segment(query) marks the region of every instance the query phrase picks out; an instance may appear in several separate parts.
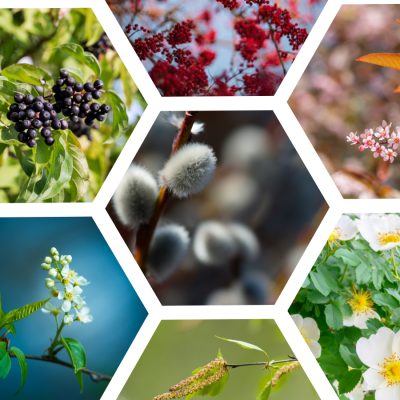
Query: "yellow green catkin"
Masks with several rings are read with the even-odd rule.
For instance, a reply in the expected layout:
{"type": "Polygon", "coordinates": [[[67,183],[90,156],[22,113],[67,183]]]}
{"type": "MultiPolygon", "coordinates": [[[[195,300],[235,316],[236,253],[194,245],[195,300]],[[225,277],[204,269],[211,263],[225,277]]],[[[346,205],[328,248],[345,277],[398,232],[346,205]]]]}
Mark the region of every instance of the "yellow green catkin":
{"type": "Polygon", "coordinates": [[[274,387],[279,381],[282,376],[286,374],[295,370],[300,367],[300,363],[297,361],[288,365],[282,366],[274,375],[272,379],[272,383],[271,386],[274,387]]]}

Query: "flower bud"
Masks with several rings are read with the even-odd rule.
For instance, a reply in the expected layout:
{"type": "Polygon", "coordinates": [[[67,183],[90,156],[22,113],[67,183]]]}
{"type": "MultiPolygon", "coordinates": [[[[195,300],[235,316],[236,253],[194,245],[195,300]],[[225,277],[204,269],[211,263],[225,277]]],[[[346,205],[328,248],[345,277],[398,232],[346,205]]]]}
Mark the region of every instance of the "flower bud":
{"type": "Polygon", "coordinates": [[[197,259],[204,264],[209,265],[219,265],[228,262],[236,255],[237,247],[236,243],[231,233],[227,227],[221,223],[216,221],[207,221],[200,224],[196,230],[193,241],[193,250],[197,259]]]}
{"type": "Polygon", "coordinates": [[[119,218],[124,225],[134,228],[141,223],[149,220],[153,212],[154,206],[158,193],[157,182],[151,173],[145,168],[139,165],[132,164],[125,174],[116,191],[113,197],[113,203],[114,209],[119,218]]]}
{"type": "Polygon", "coordinates": [[[58,274],[56,269],[55,268],[51,268],[48,272],[48,275],[52,278],[56,277],[57,275],[58,274]]]}
{"type": "Polygon", "coordinates": [[[260,245],[258,239],[253,232],[246,226],[242,224],[236,223],[231,223],[227,225],[237,244],[238,248],[238,254],[241,259],[246,262],[252,262],[256,260],[260,252],[260,245]]]}
{"type": "Polygon", "coordinates": [[[162,171],[159,172],[159,184],[162,186],[167,186],[170,191],[178,198],[183,198],[200,191],[209,183],[215,170],[217,160],[211,147],[201,143],[189,143],[180,148],[166,163],[162,171]]]}
{"type": "Polygon", "coordinates": [[[52,297],[58,297],[59,293],[59,290],[55,287],[53,287],[49,292],[52,297]]]}
{"type": "Polygon", "coordinates": [[[54,255],[56,256],[53,256],[53,260],[56,262],[60,261],[59,260],[59,256],[58,255],[54,255]]]}
{"type": "Polygon", "coordinates": [[[63,262],[62,260],[60,264],[63,266],[67,266],[68,264],[69,263],[65,260],[63,260],[63,262]]]}
{"type": "Polygon", "coordinates": [[[52,289],[50,288],[54,287],[55,282],[51,279],[50,278],[46,278],[45,286],[49,289],[52,289]]]}
{"type": "Polygon", "coordinates": [[[72,261],[72,256],[71,255],[67,255],[65,259],[68,263],[71,263],[72,261]]]}
{"type": "Polygon", "coordinates": [[[49,264],[53,263],[52,262],[52,258],[47,256],[46,258],[45,256],[44,263],[49,264]]]}
{"type": "Polygon", "coordinates": [[[57,255],[59,254],[56,248],[54,247],[53,246],[50,250],[50,255],[55,256],[53,255],[57,255]]]}
{"type": "Polygon", "coordinates": [[[46,263],[42,263],[41,266],[43,269],[44,270],[49,270],[51,267],[52,266],[46,263]]]}
{"type": "Polygon", "coordinates": [[[63,278],[62,275],[59,273],[58,272],[56,277],[60,282],[63,278]]]}
{"type": "Polygon", "coordinates": [[[184,259],[187,253],[190,239],[187,230],[182,226],[175,224],[169,224],[156,229],[155,233],[151,242],[146,262],[146,266],[154,278],[158,281],[163,281],[171,275],[184,259]]]}
{"type": "Polygon", "coordinates": [[[63,319],[64,324],[70,325],[73,321],[73,316],[71,315],[65,315],[63,319]]]}

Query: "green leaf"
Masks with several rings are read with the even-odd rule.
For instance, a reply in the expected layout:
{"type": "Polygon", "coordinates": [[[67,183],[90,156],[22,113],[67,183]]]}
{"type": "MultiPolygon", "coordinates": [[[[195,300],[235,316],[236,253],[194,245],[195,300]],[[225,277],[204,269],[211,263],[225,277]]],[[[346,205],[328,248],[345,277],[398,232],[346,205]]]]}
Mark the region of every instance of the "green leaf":
{"type": "Polygon", "coordinates": [[[101,73],[99,62],[93,54],[89,52],[85,52],[82,46],[74,43],[68,43],[57,46],[52,50],[59,50],[64,52],[75,58],[81,62],[86,65],[94,72],[97,77],[99,77],[101,73]]]}
{"type": "Polygon", "coordinates": [[[342,344],[340,346],[340,354],[345,362],[346,362],[346,364],[352,368],[360,368],[364,365],[363,364],[356,353],[351,351],[350,350],[350,349],[342,344]]]}
{"type": "Polygon", "coordinates": [[[84,83],[84,77],[83,72],[79,68],[72,66],[70,67],[64,67],[63,69],[67,70],[70,74],[70,76],[73,76],[76,80],[76,81],[84,83]]]}
{"type": "Polygon", "coordinates": [[[0,377],[5,378],[8,374],[11,368],[11,361],[9,356],[7,352],[7,346],[5,342],[0,342],[0,377]]]}
{"type": "Polygon", "coordinates": [[[75,374],[77,379],[77,380],[80,387],[80,391],[82,394],[83,390],[83,380],[82,371],[80,370],[75,374]]]}
{"type": "Polygon", "coordinates": [[[13,310],[8,313],[2,318],[0,322],[0,326],[3,326],[7,324],[16,322],[20,320],[29,316],[37,311],[45,305],[50,299],[49,297],[48,299],[33,303],[28,304],[20,308],[13,310]]]}
{"type": "Polygon", "coordinates": [[[323,356],[318,359],[319,363],[324,372],[328,373],[329,374],[339,374],[344,373],[348,371],[348,367],[341,357],[335,356],[323,356]]]}
{"type": "Polygon", "coordinates": [[[350,305],[349,304],[345,304],[341,307],[340,308],[341,313],[342,311],[343,316],[347,317],[351,317],[353,315],[353,311],[350,305]]]}
{"type": "Polygon", "coordinates": [[[380,290],[384,276],[384,271],[378,270],[380,269],[375,268],[372,272],[372,280],[374,285],[377,290],[380,290]]]}
{"type": "Polygon", "coordinates": [[[52,78],[46,71],[41,68],[36,67],[30,64],[13,64],[2,70],[2,75],[8,78],[20,81],[29,84],[37,86],[43,86],[40,81],[42,77],[46,82],[45,88],[50,89],[54,83],[52,78]]]}
{"type": "Polygon", "coordinates": [[[390,319],[393,324],[399,326],[400,326],[400,308],[398,308],[393,311],[393,312],[390,319]]]}
{"type": "Polygon", "coordinates": [[[322,275],[317,272],[311,272],[310,275],[312,281],[317,290],[325,296],[329,295],[331,291],[330,287],[328,286],[323,275],[322,275]]]}
{"type": "Polygon", "coordinates": [[[360,381],[361,380],[362,372],[363,371],[355,369],[345,373],[339,380],[339,394],[343,394],[350,393],[356,386],[360,381]]]}
{"type": "Polygon", "coordinates": [[[81,369],[86,367],[86,355],[82,345],[78,341],[74,339],[69,338],[65,338],[60,334],[60,340],[62,344],[65,348],[68,354],[74,369],[78,383],[82,393],[83,389],[83,382],[81,369]]]}
{"type": "Polygon", "coordinates": [[[127,113],[126,105],[114,90],[108,90],[107,93],[110,99],[113,118],[113,124],[112,131],[109,138],[103,143],[113,143],[123,135],[125,134],[128,128],[129,123],[129,119],[127,113]]]}
{"type": "Polygon", "coordinates": [[[398,289],[391,288],[387,288],[386,291],[388,293],[394,297],[398,300],[400,301],[400,294],[398,289]]]}
{"type": "Polygon", "coordinates": [[[342,328],[343,324],[343,318],[342,314],[339,309],[335,304],[330,304],[325,307],[325,311],[326,321],[329,327],[330,327],[336,330],[342,328]]]}
{"type": "Polygon", "coordinates": [[[335,257],[337,258],[341,258],[344,262],[344,263],[349,265],[351,266],[355,266],[359,265],[361,261],[357,255],[353,252],[347,249],[341,248],[335,252],[335,257]]]}
{"type": "Polygon", "coordinates": [[[245,342],[234,340],[223,338],[216,336],[217,338],[230,342],[235,343],[246,349],[250,349],[260,351],[267,355],[268,358],[268,354],[262,349],[252,344],[245,342]]]}
{"type": "Polygon", "coordinates": [[[10,348],[10,352],[14,354],[18,360],[20,365],[22,381],[19,389],[15,394],[14,396],[16,396],[24,386],[27,376],[27,371],[28,367],[27,365],[25,356],[23,352],[19,349],[15,347],[10,348]]]}
{"type": "Polygon", "coordinates": [[[33,170],[28,180],[24,184],[16,200],[17,203],[28,203],[35,202],[39,197],[47,181],[47,177],[44,169],[37,174],[35,174],[33,170]]]}
{"type": "Polygon", "coordinates": [[[270,382],[259,395],[256,400],[268,400],[270,396],[271,392],[271,382],[270,382]]]}
{"type": "Polygon", "coordinates": [[[366,322],[366,326],[367,324],[368,329],[375,333],[379,330],[378,329],[384,326],[382,322],[375,318],[371,319],[368,319],[366,322]]]}
{"type": "Polygon", "coordinates": [[[53,146],[47,146],[44,140],[40,140],[37,142],[37,146],[33,149],[34,151],[35,170],[37,175],[47,164],[48,164],[51,158],[53,150],[53,146]]]}
{"type": "Polygon", "coordinates": [[[302,288],[306,288],[310,285],[311,281],[309,277],[307,276],[305,280],[302,285],[302,288]]]}
{"type": "Polygon", "coordinates": [[[307,299],[311,302],[315,304],[325,304],[329,302],[330,300],[330,298],[322,295],[319,291],[315,290],[309,290],[307,294],[307,299]]]}
{"type": "Polygon", "coordinates": [[[24,95],[30,94],[34,96],[35,97],[40,96],[34,87],[27,84],[22,84],[8,81],[8,79],[4,77],[2,78],[4,79],[0,79],[0,93],[5,95],[14,97],[15,93],[20,93],[24,95]]]}
{"type": "Polygon", "coordinates": [[[0,143],[3,143],[9,145],[22,145],[22,143],[17,140],[18,133],[14,128],[14,124],[9,127],[0,126],[0,143]]]}
{"type": "Polygon", "coordinates": [[[378,292],[380,293],[373,293],[372,296],[373,301],[378,305],[383,306],[387,306],[391,309],[395,309],[399,307],[399,301],[395,299],[392,295],[386,293],[382,293],[378,292]]]}
{"type": "Polygon", "coordinates": [[[357,267],[356,271],[357,283],[361,284],[361,285],[366,283],[370,281],[372,275],[372,271],[371,267],[364,263],[362,263],[357,267]]]}
{"type": "MultiPolygon", "coordinates": [[[[317,268],[317,272],[323,276],[327,285],[332,291],[336,292],[339,290],[339,286],[337,281],[332,275],[327,268],[323,265],[322,265],[317,268]]],[[[326,265],[330,266],[328,264],[324,264],[326,265]]]]}
{"type": "Polygon", "coordinates": [[[16,155],[23,170],[28,177],[30,177],[35,169],[35,164],[28,158],[25,155],[21,150],[19,146],[15,145],[14,148],[16,155]]]}

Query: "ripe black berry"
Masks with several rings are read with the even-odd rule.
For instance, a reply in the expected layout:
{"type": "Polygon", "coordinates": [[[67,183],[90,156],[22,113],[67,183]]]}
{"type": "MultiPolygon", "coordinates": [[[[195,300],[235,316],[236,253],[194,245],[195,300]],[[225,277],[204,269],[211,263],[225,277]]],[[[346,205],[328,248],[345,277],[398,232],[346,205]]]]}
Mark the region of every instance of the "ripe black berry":
{"type": "Polygon", "coordinates": [[[84,90],[87,92],[92,92],[94,89],[94,85],[90,82],[88,82],[84,84],[84,90]]]}
{"type": "Polygon", "coordinates": [[[102,104],[100,108],[101,113],[105,113],[104,114],[108,113],[111,109],[111,107],[110,106],[106,104],[102,104]]]}
{"type": "Polygon", "coordinates": [[[43,127],[45,127],[45,128],[50,126],[51,124],[51,120],[48,120],[43,122],[43,127]]]}
{"type": "Polygon", "coordinates": [[[80,112],[78,115],[78,117],[82,119],[87,117],[87,112],[80,112]]]}
{"type": "Polygon", "coordinates": [[[35,138],[37,135],[37,131],[34,129],[31,128],[27,130],[27,134],[29,138],[35,138]]]}
{"type": "Polygon", "coordinates": [[[14,99],[16,103],[20,103],[24,100],[24,96],[20,93],[16,93],[14,97],[14,99]]]}
{"type": "Polygon", "coordinates": [[[37,112],[39,112],[43,110],[44,108],[44,106],[42,102],[38,101],[36,101],[33,106],[33,110],[37,112]]]}
{"type": "Polygon", "coordinates": [[[23,132],[24,130],[24,128],[22,122],[18,121],[19,122],[16,122],[15,126],[15,130],[18,132],[23,132]]]}
{"type": "Polygon", "coordinates": [[[100,108],[100,105],[97,103],[92,103],[90,106],[90,110],[93,112],[97,112],[100,108]]]}
{"type": "Polygon", "coordinates": [[[96,119],[101,122],[105,120],[106,119],[106,115],[105,114],[97,113],[96,115],[96,119]]]}
{"type": "Polygon", "coordinates": [[[35,102],[39,102],[44,103],[45,101],[43,97],[41,96],[39,96],[35,98],[34,101],[35,102]]]}
{"type": "Polygon", "coordinates": [[[96,114],[92,112],[89,112],[87,115],[87,119],[92,120],[94,120],[96,118],[96,114]]]}
{"type": "Polygon", "coordinates": [[[34,96],[33,96],[29,94],[25,96],[24,99],[24,103],[27,105],[32,104],[34,100],[34,96]]]}
{"type": "Polygon", "coordinates": [[[92,119],[90,119],[86,118],[85,120],[85,124],[88,126],[92,126],[93,125],[95,121],[92,119]]]}
{"type": "Polygon", "coordinates": [[[96,90],[92,92],[93,99],[97,99],[96,100],[100,99],[102,94],[101,91],[97,90],[96,90]]]}
{"type": "Polygon", "coordinates": [[[81,92],[83,90],[84,86],[81,82],[76,82],[74,86],[74,90],[77,92],[81,92]]]}
{"type": "Polygon", "coordinates": [[[71,109],[69,108],[65,108],[62,110],[62,114],[67,117],[71,115],[71,109]]]}
{"type": "Polygon", "coordinates": [[[49,120],[51,115],[49,111],[48,111],[42,110],[44,111],[41,111],[39,115],[39,119],[43,122],[44,121],[49,120]]]}
{"type": "Polygon", "coordinates": [[[77,93],[73,96],[73,100],[75,103],[79,103],[78,104],[82,102],[83,96],[81,94],[77,93]]]}
{"type": "Polygon", "coordinates": [[[26,114],[25,111],[20,111],[18,114],[18,119],[21,120],[25,119],[26,118],[26,114]]]}
{"type": "Polygon", "coordinates": [[[61,91],[62,90],[60,85],[53,85],[52,90],[54,93],[60,93],[61,91]]]}
{"type": "Polygon", "coordinates": [[[36,140],[33,138],[32,138],[27,141],[27,145],[31,148],[35,147],[36,145],[36,140]]]}
{"type": "Polygon", "coordinates": [[[53,136],[50,136],[45,138],[45,143],[49,146],[53,144],[55,140],[53,136]]]}
{"type": "Polygon", "coordinates": [[[27,106],[24,104],[19,104],[18,106],[18,110],[21,111],[22,111],[26,110],[27,106]]]}
{"type": "Polygon", "coordinates": [[[64,130],[68,129],[68,122],[66,120],[62,120],[60,121],[61,123],[61,129],[64,130]]]}
{"type": "Polygon", "coordinates": [[[24,129],[29,129],[31,126],[31,122],[32,121],[25,119],[21,121],[22,123],[22,127],[23,125],[24,129]]]}
{"type": "Polygon", "coordinates": [[[61,85],[62,87],[64,83],[64,79],[60,78],[59,77],[56,81],[56,84],[61,87],[61,85]]]}
{"type": "Polygon", "coordinates": [[[6,115],[7,119],[9,119],[9,121],[12,113],[11,111],[8,111],[6,115]]]}
{"type": "Polygon", "coordinates": [[[66,97],[72,97],[74,93],[74,89],[70,86],[69,86],[65,89],[65,93],[66,97]]]}
{"type": "Polygon", "coordinates": [[[58,113],[62,111],[62,109],[56,102],[53,106],[53,110],[51,111],[56,111],[54,112],[58,113]]]}
{"type": "Polygon", "coordinates": [[[58,130],[61,128],[61,124],[60,120],[59,120],[56,119],[52,121],[51,126],[53,129],[58,130]]]}
{"type": "MultiPolygon", "coordinates": [[[[59,99],[56,101],[56,105],[57,107],[62,109],[64,106],[64,100],[59,99]]],[[[53,108],[54,109],[55,109],[54,105],[53,108]]]]}
{"type": "Polygon", "coordinates": [[[36,118],[36,120],[35,118],[32,122],[32,127],[36,129],[38,129],[42,127],[43,126],[43,122],[40,120],[36,118]]]}
{"type": "Polygon", "coordinates": [[[26,115],[28,119],[34,119],[36,116],[36,114],[34,110],[30,109],[26,111],[26,115]]]}
{"type": "Polygon", "coordinates": [[[79,106],[78,106],[74,104],[71,108],[71,113],[77,115],[78,115],[80,110],[79,106]]]}
{"type": "Polygon", "coordinates": [[[89,103],[82,103],[80,107],[80,111],[83,112],[85,112],[89,110],[91,106],[89,103]]]}
{"type": "Polygon", "coordinates": [[[49,111],[53,110],[53,105],[50,103],[46,102],[45,104],[44,102],[44,110],[49,111]]]}
{"type": "Polygon", "coordinates": [[[50,119],[52,120],[56,119],[57,115],[57,112],[55,110],[51,110],[50,113],[50,119]]]}
{"type": "Polygon", "coordinates": [[[79,119],[78,115],[72,115],[70,118],[71,121],[75,123],[79,122],[80,119],[79,119]]]}
{"type": "Polygon", "coordinates": [[[66,78],[69,76],[69,72],[67,70],[63,69],[61,70],[60,71],[60,77],[65,79],[66,78]]]}
{"type": "Polygon", "coordinates": [[[98,90],[102,89],[104,85],[103,83],[104,82],[100,80],[96,80],[93,85],[94,85],[94,88],[98,90]]]}
{"type": "Polygon", "coordinates": [[[50,136],[52,131],[48,128],[43,128],[41,131],[41,136],[45,138],[50,136]]]}
{"type": "Polygon", "coordinates": [[[75,78],[73,77],[69,77],[65,79],[65,85],[70,86],[74,86],[74,85],[76,82],[75,78]]]}
{"type": "Polygon", "coordinates": [[[11,112],[15,112],[18,108],[18,104],[17,104],[14,103],[10,105],[9,109],[11,112]]]}
{"type": "Polygon", "coordinates": [[[91,93],[88,92],[84,94],[83,99],[86,102],[88,102],[92,101],[93,97],[91,93]]]}
{"type": "Polygon", "coordinates": [[[71,107],[72,105],[72,100],[69,96],[68,98],[65,98],[64,101],[64,106],[67,107],[71,107]]]}
{"type": "Polygon", "coordinates": [[[23,142],[21,143],[26,143],[28,139],[25,133],[23,132],[22,132],[18,134],[18,141],[23,142]]]}
{"type": "Polygon", "coordinates": [[[12,113],[11,114],[11,115],[9,119],[14,122],[20,121],[19,120],[19,114],[18,112],[14,112],[12,113]]]}

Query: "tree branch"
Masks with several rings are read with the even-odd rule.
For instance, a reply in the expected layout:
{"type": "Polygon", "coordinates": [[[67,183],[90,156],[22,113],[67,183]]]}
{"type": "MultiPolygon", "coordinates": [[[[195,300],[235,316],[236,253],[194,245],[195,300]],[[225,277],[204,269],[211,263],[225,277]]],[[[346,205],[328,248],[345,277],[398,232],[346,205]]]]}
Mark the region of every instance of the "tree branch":
{"type": "Polygon", "coordinates": [[[285,76],[287,73],[287,72],[282,58],[280,52],[279,48],[274,36],[275,31],[272,27],[270,23],[268,21],[269,29],[270,27],[271,37],[274,44],[280,61],[284,74],[285,76]]]}
{"type": "MultiPolygon", "coordinates": [[[[47,357],[49,356],[39,356],[25,355],[25,358],[28,359],[48,362],[64,366],[73,369],[73,365],[60,360],[54,357],[52,358],[47,357]]],[[[92,381],[96,382],[105,381],[111,381],[111,376],[104,375],[100,373],[84,368],[83,369],[82,367],[81,372],[90,375],[92,381]]],[[[9,353],[10,358],[16,358],[16,357],[13,353],[9,353]]]]}
{"type": "Polygon", "coordinates": [[[299,361],[295,358],[291,358],[286,360],[273,361],[268,364],[268,363],[268,362],[247,363],[245,364],[227,364],[227,367],[235,368],[245,366],[264,365],[271,365],[283,363],[299,361]]]}

